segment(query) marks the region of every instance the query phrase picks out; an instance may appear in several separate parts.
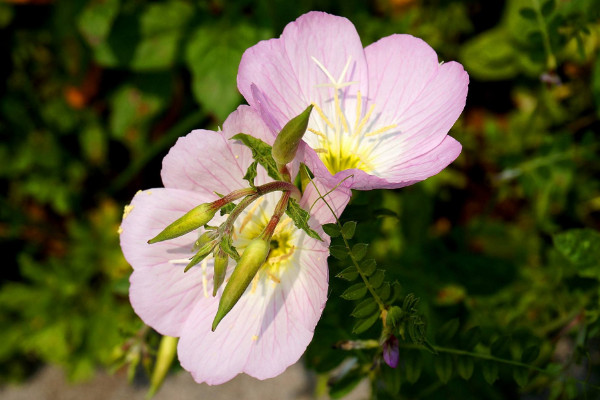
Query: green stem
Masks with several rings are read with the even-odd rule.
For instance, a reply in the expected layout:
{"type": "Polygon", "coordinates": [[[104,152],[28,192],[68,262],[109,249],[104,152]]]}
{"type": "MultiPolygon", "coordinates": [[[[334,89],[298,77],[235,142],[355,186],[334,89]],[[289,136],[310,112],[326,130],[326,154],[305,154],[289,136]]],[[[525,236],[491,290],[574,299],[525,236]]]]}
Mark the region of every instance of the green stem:
{"type": "MultiPolygon", "coordinates": [[[[377,303],[381,313],[381,317],[385,327],[385,320],[384,314],[386,310],[385,305],[381,299],[377,294],[372,286],[369,282],[367,277],[364,273],[360,267],[358,262],[352,253],[351,249],[347,240],[342,234],[341,236],[343,240],[346,250],[359,274],[364,283],[371,295],[377,303]]],[[[336,214],[329,204],[320,192],[317,186],[312,179],[310,180],[319,196],[324,202],[331,212],[335,219],[336,223],[341,231],[342,226],[336,214]]]]}
{"type": "Polygon", "coordinates": [[[549,34],[547,28],[545,21],[541,12],[541,8],[538,0],[533,0],[536,10],[536,18],[542,32],[544,49],[546,54],[546,65],[547,69],[551,71],[555,71],[557,66],[557,62],[555,57],[552,51],[549,34]]]}

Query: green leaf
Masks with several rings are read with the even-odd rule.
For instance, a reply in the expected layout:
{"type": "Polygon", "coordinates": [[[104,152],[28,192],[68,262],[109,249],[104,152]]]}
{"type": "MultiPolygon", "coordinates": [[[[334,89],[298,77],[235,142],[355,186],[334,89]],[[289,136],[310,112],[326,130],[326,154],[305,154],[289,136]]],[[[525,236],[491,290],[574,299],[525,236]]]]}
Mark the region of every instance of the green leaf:
{"type": "Polygon", "coordinates": [[[518,367],[513,370],[513,377],[517,384],[521,387],[522,387],[526,386],[529,380],[529,370],[526,368],[522,368],[518,367]]]}
{"type": "Polygon", "coordinates": [[[323,241],[320,237],[317,232],[311,229],[308,223],[310,218],[310,214],[305,210],[301,208],[295,199],[290,199],[286,211],[286,215],[290,216],[297,228],[304,230],[307,234],[311,238],[323,241]]]}
{"type": "Polygon", "coordinates": [[[399,282],[398,281],[394,281],[391,286],[391,288],[392,294],[390,299],[388,300],[390,304],[394,302],[402,297],[402,288],[399,282]]]}
{"type": "Polygon", "coordinates": [[[356,322],[353,328],[352,333],[357,334],[359,334],[365,331],[371,327],[379,318],[379,315],[380,314],[376,313],[368,317],[360,320],[356,322]]]}
{"type": "Polygon", "coordinates": [[[448,343],[456,334],[459,328],[459,321],[457,317],[446,322],[438,331],[436,337],[437,341],[441,343],[448,343]]]}
{"type": "Polygon", "coordinates": [[[461,344],[461,348],[465,350],[471,350],[480,342],[482,334],[480,326],[476,326],[471,328],[465,332],[461,336],[460,342],[461,344]]]}
{"type": "Polygon", "coordinates": [[[359,303],[354,309],[351,314],[353,317],[360,318],[365,318],[374,314],[375,312],[378,316],[378,306],[376,302],[371,298],[367,298],[359,303]]]}
{"type": "Polygon", "coordinates": [[[328,223],[321,226],[326,234],[333,238],[340,236],[341,232],[340,228],[337,224],[333,223],[328,223]]]}
{"type": "Polygon", "coordinates": [[[240,133],[233,136],[231,139],[240,141],[252,151],[252,158],[264,167],[270,177],[276,180],[283,180],[271,155],[271,147],[263,141],[245,133],[240,133]]]}
{"type": "Polygon", "coordinates": [[[250,186],[250,187],[255,188],[254,179],[256,178],[257,174],[257,167],[258,163],[257,161],[253,161],[248,168],[246,173],[243,178],[243,179],[248,181],[250,186]]]}
{"type": "Polygon", "coordinates": [[[442,383],[447,384],[451,377],[452,377],[453,367],[452,357],[448,354],[442,353],[435,358],[434,365],[435,370],[438,377],[442,383]]]}
{"type": "Polygon", "coordinates": [[[120,0],[106,0],[104,1],[90,0],[83,9],[77,20],[77,26],[82,35],[91,46],[94,47],[105,41],[109,34],[114,21],[119,12],[120,4],[120,0]]]}
{"type": "Polygon", "coordinates": [[[391,327],[395,329],[399,327],[405,315],[404,311],[399,307],[397,306],[393,306],[388,310],[386,318],[386,324],[391,327]]]}
{"type": "Polygon", "coordinates": [[[349,281],[352,281],[358,278],[359,274],[357,270],[354,266],[351,266],[346,268],[336,275],[336,277],[349,281]]]}
{"type": "Polygon", "coordinates": [[[244,23],[231,24],[223,22],[214,24],[206,23],[199,25],[198,29],[191,34],[186,49],[186,62],[192,73],[192,88],[195,98],[203,107],[216,115],[220,120],[224,120],[237,106],[240,102],[241,97],[237,89],[237,73],[242,54],[249,47],[261,40],[272,36],[270,31],[244,23]]]}
{"type": "Polygon", "coordinates": [[[220,245],[221,249],[226,253],[233,259],[237,262],[240,258],[240,256],[236,249],[233,245],[232,240],[230,236],[226,236],[221,239],[220,245]]]}
{"type": "Polygon", "coordinates": [[[421,353],[416,351],[408,351],[404,354],[404,358],[405,372],[406,378],[409,383],[413,384],[418,381],[422,371],[423,363],[421,353]]]}
{"type": "Polygon", "coordinates": [[[233,203],[229,203],[221,208],[220,211],[220,215],[222,216],[228,214],[229,214],[234,210],[236,205],[233,203]]]}
{"type": "Polygon", "coordinates": [[[554,236],[554,244],[556,248],[576,269],[578,274],[585,277],[590,277],[600,279],[600,233],[591,229],[573,229],[554,236]]]}
{"type": "Polygon", "coordinates": [[[364,260],[360,265],[360,268],[363,273],[367,276],[371,275],[375,272],[376,268],[376,261],[373,259],[366,259],[368,260],[364,260]]]}
{"type": "Polygon", "coordinates": [[[374,289],[378,288],[382,285],[385,275],[385,271],[381,269],[378,269],[369,279],[369,283],[374,289]]]}
{"type": "Polygon", "coordinates": [[[365,296],[367,292],[367,287],[363,284],[365,283],[358,283],[351,286],[345,290],[341,296],[343,298],[347,300],[356,300],[360,299],[365,296]]]}
{"type": "Polygon", "coordinates": [[[540,349],[539,346],[534,345],[526,348],[523,352],[521,356],[521,362],[528,364],[533,363],[538,357],[540,353],[540,349]]]}
{"type": "Polygon", "coordinates": [[[391,292],[391,288],[389,282],[384,282],[380,287],[376,289],[376,292],[380,297],[383,302],[387,301],[389,299],[391,292]]]}
{"type": "Polygon", "coordinates": [[[364,377],[364,376],[355,370],[350,372],[341,379],[337,381],[332,384],[329,390],[329,396],[333,399],[340,399],[344,397],[352,391],[364,377]]]}
{"type": "Polygon", "coordinates": [[[457,370],[459,374],[463,379],[468,380],[470,379],[473,373],[474,367],[474,360],[470,357],[459,356],[457,359],[457,370]]]}
{"type": "Polygon", "coordinates": [[[541,11],[542,15],[546,18],[552,14],[555,8],[555,0],[548,0],[542,4],[541,11]]]}
{"type": "Polygon", "coordinates": [[[502,357],[509,356],[509,345],[511,340],[509,336],[502,336],[497,339],[491,344],[490,349],[491,354],[498,357],[502,357]]]}
{"type": "Polygon", "coordinates": [[[487,80],[496,80],[509,79],[515,77],[519,72],[519,64],[517,61],[518,54],[511,41],[509,33],[505,29],[499,28],[494,28],[476,36],[464,44],[461,49],[461,59],[469,73],[480,79],[487,80]]]}
{"type": "Polygon", "coordinates": [[[497,380],[499,371],[497,363],[489,361],[484,361],[481,368],[483,376],[486,382],[491,385],[497,380]]]}
{"type": "Polygon", "coordinates": [[[349,240],[353,238],[357,224],[357,222],[353,221],[347,221],[343,226],[341,230],[341,235],[342,233],[343,237],[349,240]]]}
{"type": "Polygon", "coordinates": [[[524,18],[530,20],[535,20],[536,18],[536,11],[532,8],[528,7],[524,7],[519,10],[519,14],[524,18]]]}
{"type": "Polygon", "coordinates": [[[341,245],[331,245],[330,248],[330,254],[337,259],[341,261],[345,260],[348,256],[348,253],[346,247],[341,245]]]}
{"type": "Polygon", "coordinates": [[[359,261],[364,258],[367,252],[368,244],[362,243],[356,243],[352,248],[352,254],[357,261],[359,261]]]}

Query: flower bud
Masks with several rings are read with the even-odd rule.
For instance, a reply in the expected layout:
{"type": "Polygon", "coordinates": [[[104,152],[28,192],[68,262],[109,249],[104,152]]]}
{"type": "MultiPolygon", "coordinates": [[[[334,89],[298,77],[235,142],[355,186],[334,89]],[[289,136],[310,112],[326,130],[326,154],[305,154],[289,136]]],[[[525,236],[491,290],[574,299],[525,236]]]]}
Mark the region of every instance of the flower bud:
{"type": "Polygon", "coordinates": [[[175,357],[177,349],[178,337],[163,336],[160,343],[151,379],[149,392],[148,393],[148,398],[153,397],[160,388],[168,372],[175,357]]]}
{"type": "Polygon", "coordinates": [[[197,252],[192,258],[186,267],[185,266],[184,272],[186,272],[192,267],[199,263],[207,257],[213,250],[217,244],[217,240],[216,239],[210,240],[205,243],[199,248],[197,252]]]}
{"type": "Polygon", "coordinates": [[[272,148],[272,155],[274,160],[281,165],[285,165],[291,162],[294,158],[300,142],[307,129],[310,114],[314,105],[309,105],[303,112],[289,121],[278,134],[272,148]]]}
{"type": "Polygon", "coordinates": [[[269,241],[258,238],[250,242],[244,251],[223,291],[215,318],[212,325],[212,331],[214,331],[219,323],[234,306],[241,297],[262,265],[264,264],[270,250],[270,245],[269,241]]]}
{"type": "Polygon", "coordinates": [[[205,203],[196,207],[172,223],[156,236],[148,241],[149,244],[171,239],[181,236],[194,230],[208,223],[214,216],[217,210],[211,203],[205,203]]]}
{"type": "Polygon", "coordinates": [[[214,251],[214,263],[213,286],[213,297],[215,297],[218,290],[224,281],[226,274],[229,258],[228,254],[219,247],[214,251]]]}
{"type": "Polygon", "coordinates": [[[385,362],[389,367],[394,368],[398,367],[399,357],[399,342],[397,338],[392,334],[383,344],[383,357],[385,362]]]}

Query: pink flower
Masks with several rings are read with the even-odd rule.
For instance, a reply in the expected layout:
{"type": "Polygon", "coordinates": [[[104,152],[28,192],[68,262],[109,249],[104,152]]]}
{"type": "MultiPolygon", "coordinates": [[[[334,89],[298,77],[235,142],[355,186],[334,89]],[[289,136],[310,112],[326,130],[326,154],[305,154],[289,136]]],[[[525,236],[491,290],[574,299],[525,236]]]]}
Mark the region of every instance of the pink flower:
{"type": "Polygon", "coordinates": [[[364,48],[354,27],[347,19],[318,12],[310,12],[287,25],[280,38],[260,42],[243,53],[238,74],[238,87],[250,105],[259,111],[273,133],[277,132],[289,119],[298,114],[310,103],[316,104],[305,136],[304,161],[317,177],[336,183],[348,176],[353,175],[347,182],[353,189],[398,188],[420,181],[438,173],[459,155],[462,146],[447,133],[464,108],[469,76],[457,62],[439,63],[435,51],[422,40],[409,35],[394,35],[386,37],[364,48]]]}
{"type": "MultiPolygon", "coordinates": [[[[328,275],[327,263],[328,241],[320,242],[307,236],[284,215],[273,236],[273,248],[266,262],[234,308],[220,323],[214,333],[210,331],[223,287],[219,289],[216,297],[212,297],[212,257],[207,258],[184,274],[183,269],[194,254],[192,247],[201,232],[192,232],[178,238],[150,245],[145,243],[175,220],[197,205],[218,199],[217,193],[225,194],[249,186],[242,178],[252,161],[250,149],[228,138],[243,131],[272,144],[273,138],[259,115],[248,106],[241,106],[227,119],[221,132],[197,130],[178,140],[163,161],[162,178],[165,188],[140,191],[126,209],[121,229],[121,246],[126,258],[134,270],[131,276],[130,299],[134,309],[144,322],[162,334],[179,337],[178,354],[182,366],[191,372],[196,381],[218,385],[243,372],[260,379],[276,376],[299,359],[310,341],[327,299],[328,275]]],[[[281,193],[271,193],[256,201],[235,221],[234,244],[241,253],[248,242],[259,234],[271,215],[281,193]]],[[[331,222],[334,217],[320,199],[311,210],[311,226],[327,239],[319,224],[331,222]]],[[[349,191],[337,190],[326,197],[337,213],[341,213],[349,198],[349,191]]],[[[305,192],[300,203],[307,210],[318,198],[311,184],[305,192]]],[[[259,166],[257,185],[270,180],[259,166]]],[[[226,218],[217,216],[210,225],[217,225],[226,218]]],[[[235,263],[230,259],[227,276],[231,274],[235,263]]],[[[326,191],[323,184],[318,183],[322,190],[326,191]]]]}

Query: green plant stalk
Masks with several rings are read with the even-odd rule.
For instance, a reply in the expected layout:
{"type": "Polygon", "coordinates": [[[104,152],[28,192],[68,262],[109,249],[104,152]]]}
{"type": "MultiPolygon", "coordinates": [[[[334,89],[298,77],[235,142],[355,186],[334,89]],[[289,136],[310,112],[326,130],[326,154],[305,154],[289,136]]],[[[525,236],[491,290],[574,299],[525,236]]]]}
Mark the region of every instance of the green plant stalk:
{"type": "MultiPolygon", "coordinates": [[[[383,322],[384,327],[385,325],[385,317],[386,309],[385,305],[381,299],[377,294],[374,289],[370,284],[366,276],[360,267],[358,262],[352,253],[348,242],[346,238],[342,235],[340,235],[343,239],[346,250],[365,285],[369,292],[376,302],[380,310],[380,317],[383,322]]],[[[342,226],[336,214],[324,197],[320,192],[318,188],[311,178],[311,183],[312,183],[316,191],[319,196],[318,199],[322,199],[331,212],[335,219],[336,223],[341,230],[342,226]]]]}
{"type": "Polygon", "coordinates": [[[541,29],[543,37],[543,42],[544,48],[546,55],[546,64],[547,68],[551,71],[555,71],[557,66],[557,62],[552,50],[551,46],[548,32],[546,24],[541,13],[541,8],[538,0],[532,0],[535,6],[536,15],[536,19],[541,29]]]}

